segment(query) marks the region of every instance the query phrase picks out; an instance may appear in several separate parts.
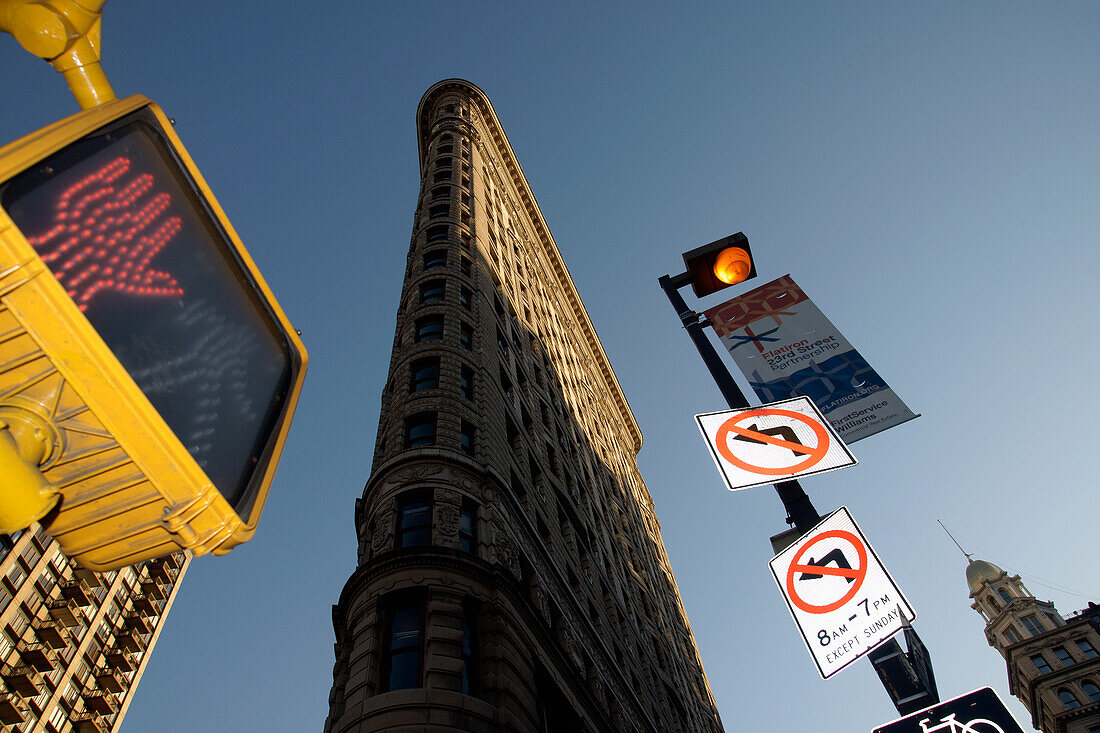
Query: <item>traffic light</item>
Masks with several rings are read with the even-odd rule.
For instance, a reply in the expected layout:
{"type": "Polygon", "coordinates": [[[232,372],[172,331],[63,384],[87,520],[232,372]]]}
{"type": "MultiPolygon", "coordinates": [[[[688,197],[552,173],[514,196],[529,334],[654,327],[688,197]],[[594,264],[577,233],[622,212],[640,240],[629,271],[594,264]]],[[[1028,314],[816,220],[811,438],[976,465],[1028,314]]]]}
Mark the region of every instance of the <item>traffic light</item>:
{"type": "Polygon", "coordinates": [[[23,503],[12,513],[0,488],[0,524],[23,511],[23,527],[38,518],[67,554],[92,570],[107,570],[183,549],[223,554],[252,536],[278,462],[302,385],[307,360],[304,348],[162,111],[145,97],[135,96],[81,112],[0,149],[0,473],[17,475],[23,503]]]}
{"type": "Polygon", "coordinates": [[[685,263],[695,295],[700,298],[727,287],[753,278],[757,275],[747,238],[740,232],[683,254],[685,263]]]}

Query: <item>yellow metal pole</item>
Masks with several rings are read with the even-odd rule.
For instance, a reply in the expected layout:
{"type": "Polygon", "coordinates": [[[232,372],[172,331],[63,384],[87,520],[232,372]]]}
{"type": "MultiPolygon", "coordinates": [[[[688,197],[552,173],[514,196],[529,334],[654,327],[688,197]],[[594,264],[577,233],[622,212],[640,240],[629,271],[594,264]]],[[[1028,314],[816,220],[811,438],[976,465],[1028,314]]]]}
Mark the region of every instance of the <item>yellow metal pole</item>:
{"type": "Polygon", "coordinates": [[[12,34],[29,53],[47,60],[62,74],[82,109],[89,109],[117,98],[100,64],[101,11],[107,0],[0,0],[0,30],[12,34]]]}

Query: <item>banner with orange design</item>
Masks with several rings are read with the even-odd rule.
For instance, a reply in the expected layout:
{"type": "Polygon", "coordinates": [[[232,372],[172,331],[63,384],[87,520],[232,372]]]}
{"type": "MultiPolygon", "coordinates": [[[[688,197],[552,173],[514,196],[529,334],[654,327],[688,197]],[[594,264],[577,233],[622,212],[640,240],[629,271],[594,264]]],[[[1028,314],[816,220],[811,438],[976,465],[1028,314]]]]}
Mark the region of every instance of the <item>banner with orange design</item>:
{"type": "Polygon", "coordinates": [[[916,417],[879,375],[810,300],[788,274],[707,311],[705,315],[762,402],[770,403],[796,396],[811,398],[845,442],[850,443],[916,417]]]}

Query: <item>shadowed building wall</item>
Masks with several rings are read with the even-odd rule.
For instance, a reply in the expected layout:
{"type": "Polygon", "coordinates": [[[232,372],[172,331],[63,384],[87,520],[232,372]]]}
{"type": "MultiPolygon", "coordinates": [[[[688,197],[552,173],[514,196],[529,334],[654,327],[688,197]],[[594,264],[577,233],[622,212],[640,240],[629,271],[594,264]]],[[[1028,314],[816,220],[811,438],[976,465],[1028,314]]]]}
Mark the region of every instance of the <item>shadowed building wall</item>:
{"type": "Polygon", "coordinates": [[[354,512],[359,541],[358,566],[333,609],[336,660],[326,733],[402,730],[465,731],[722,731],[721,723],[675,583],[650,496],[635,464],[643,438],[494,110],[482,90],[463,80],[446,80],[427,91],[417,112],[421,184],[370,478],[354,512]]]}

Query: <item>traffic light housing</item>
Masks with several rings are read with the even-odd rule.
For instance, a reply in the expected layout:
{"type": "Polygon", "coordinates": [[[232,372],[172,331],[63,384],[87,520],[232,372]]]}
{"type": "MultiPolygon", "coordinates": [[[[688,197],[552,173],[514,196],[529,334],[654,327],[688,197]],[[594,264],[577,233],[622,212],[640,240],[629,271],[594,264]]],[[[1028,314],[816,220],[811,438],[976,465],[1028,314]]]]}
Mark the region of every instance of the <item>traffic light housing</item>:
{"type": "Polygon", "coordinates": [[[302,385],[307,359],[304,347],[160,108],[144,97],[134,96],[81,112],[0,149],[0,469],[16,464],[16,455],[33,475],[20,482],[24,497],[45,496],[47,514],[38,519],[68,555],[92,570],[107,570],[184,549],[222,554],[253,535],[278,462],[302,385]]]}
{"type": "Polygon", "coordinates": [[[756,277],[757,273],[746,236],[739,232],[683,254],[684,261],[695,295],[700,298],[727,287],[756,277]]]}

